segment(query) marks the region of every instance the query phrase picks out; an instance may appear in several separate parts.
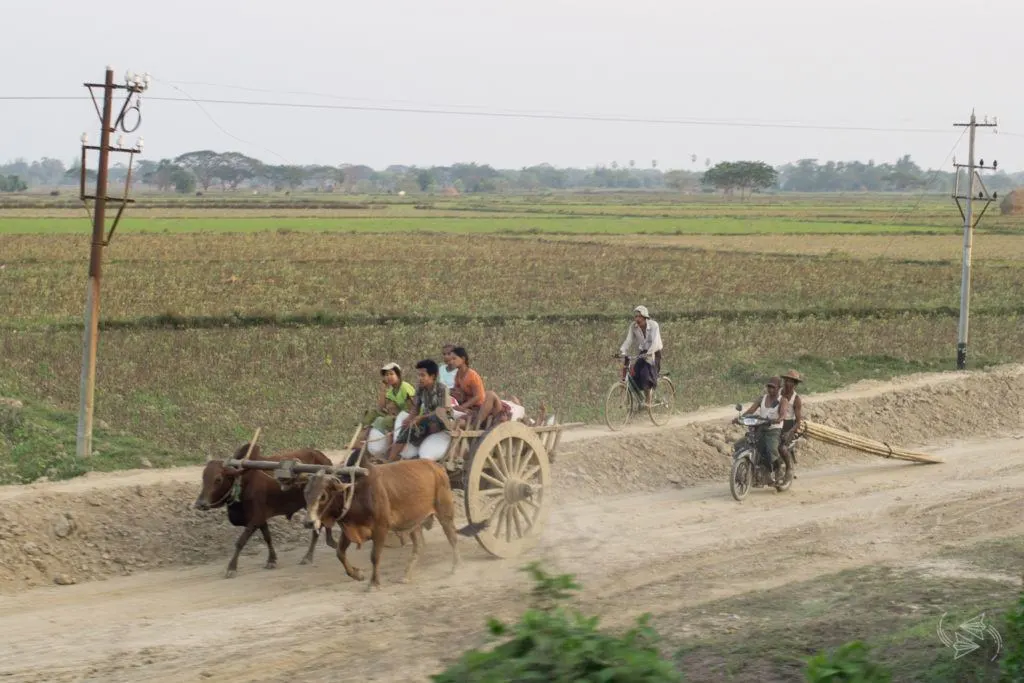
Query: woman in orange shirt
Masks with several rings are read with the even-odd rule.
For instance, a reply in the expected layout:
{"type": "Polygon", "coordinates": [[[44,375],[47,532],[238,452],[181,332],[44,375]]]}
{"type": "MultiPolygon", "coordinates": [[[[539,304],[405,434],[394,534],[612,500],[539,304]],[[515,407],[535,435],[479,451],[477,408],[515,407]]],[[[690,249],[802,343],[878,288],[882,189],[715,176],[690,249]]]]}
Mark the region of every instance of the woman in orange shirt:
{"type": "Polygon", "coordinates": [[[469,366],[469,357],[464,347],[456,347],[453,351],[453,364],[456,369],[455,384],[452,394],[458,402],[457,411],[466,413],[467,423],[471,424],[479,418],[480,425],[489,417],[493,417],[498,420],[503,421],[511,416],[510,412],[494,391],[486,391],[482,377],[469,366]]]}

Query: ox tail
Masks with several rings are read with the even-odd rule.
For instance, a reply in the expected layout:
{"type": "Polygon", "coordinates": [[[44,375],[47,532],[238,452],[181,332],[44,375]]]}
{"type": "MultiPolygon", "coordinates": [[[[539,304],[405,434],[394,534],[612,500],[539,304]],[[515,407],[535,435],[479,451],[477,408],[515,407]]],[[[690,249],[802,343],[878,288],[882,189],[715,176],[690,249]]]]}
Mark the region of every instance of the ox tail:
{"type": "Polygon", "coordinates": [[[468,524],[462,528],[457,530],[457,534],[465,536],[474,536],[486,529],[489,523],[489,519],[482,522],[468,524]]]}

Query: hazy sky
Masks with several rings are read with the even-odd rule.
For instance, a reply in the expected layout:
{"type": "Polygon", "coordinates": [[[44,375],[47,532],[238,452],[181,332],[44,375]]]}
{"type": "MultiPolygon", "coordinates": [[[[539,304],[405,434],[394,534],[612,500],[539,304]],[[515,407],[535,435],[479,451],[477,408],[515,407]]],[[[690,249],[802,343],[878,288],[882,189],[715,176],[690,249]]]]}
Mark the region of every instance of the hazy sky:
{"type": "MultiPolygon", "coordinates": [[[[539,163],[585,166],[634,159],[639,167],[691,168],[690,155],[717,160],[758,159],[774,164],[805,157],[886,161],[908,152],[925,168],[942,165],[972,107],[999,118],[1000,134],[980,133],[979,154],[1013,170],[1024,168],[1024,99],[1015,44],[1024,23],[1023,0],[856,0],[713,0],[701,3],[666,0],[531,0],[470,2],[393,0],[385,2],[222,0],[101,4],[64,0],[5,3],[0,58],[4,68],[4,95],[86,95],[82,82],[100,80],[108,63],[121,81],[126,68],[153,74],[150,96],[413,107],[453,107],[645,118],[783,122],[871,127],[939,129],[937,133],[849,131],[511,119],[428,114],[203,105],[216,124],[195,103],[143,100],[145,158],[157,159],[203,148],[240,151],[273,163],[445,164],[471,160],[506,168],[539,163]],[[282,91],[309,91],[326,95],[287,95],[282,91]]],[[[99,126],[90,101],[0,101],[0,161],[47,156],[74,159],[83,129],[95,140],[99,126]]],[[[966,160],[966,137],[957,152],[966,160]]]]}

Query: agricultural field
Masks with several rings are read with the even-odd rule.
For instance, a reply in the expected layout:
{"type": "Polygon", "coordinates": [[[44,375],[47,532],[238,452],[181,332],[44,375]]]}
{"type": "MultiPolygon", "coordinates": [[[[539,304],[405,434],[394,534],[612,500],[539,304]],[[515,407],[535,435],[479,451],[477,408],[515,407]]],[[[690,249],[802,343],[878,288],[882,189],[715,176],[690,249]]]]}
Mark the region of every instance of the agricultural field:
{"type": "MultiPolygon", "coordinates": [[[[105,255],[96,408],[100,438],[137,438],[175,455],[147,458],[158,466],[226,452],[260,425],[270,448],[309,443],[331,448],[344,443],[373,394],[378,366],[393,359],[409,369],[422,357],[438,358],[443,342],[463,343],[491,389],[519,397],[532,409],[542,401],[565,419],[597,421],[632,306],[643,302],[662,323],[667,346],[663,365],[678,381],[677,407],[687,410],[751,399],[765,375],[794,366],[809,376],[806,391],[822,391],[862,378],[953,368],[960,279],[958,212],[948,198],[757,196],[745,201],[663,195],[582,193],[508,198],[386,198],[145,197],[129,210],[105,255]]],[[[35,403],[39,410],[76,411],[81,357],[81,321],[88,255],[88,221],[63,198],[38,197],[0,209],[0,349],[0,394],[35,403]]],[[[972,367],[1024,358],[1021,316],[1024,294],[1024,239],[1009,221],[994,215],[975,239],[970,360],[972,367]]],[[[100,470],[134,464],[121,448],[88,464],[100,470]]],[[[8,480],[30,479],[49,468],[26,455],[26,466],[6,475],[8,480]]],[[[51,477],[77,472],[53,466],[51,477]]]]}

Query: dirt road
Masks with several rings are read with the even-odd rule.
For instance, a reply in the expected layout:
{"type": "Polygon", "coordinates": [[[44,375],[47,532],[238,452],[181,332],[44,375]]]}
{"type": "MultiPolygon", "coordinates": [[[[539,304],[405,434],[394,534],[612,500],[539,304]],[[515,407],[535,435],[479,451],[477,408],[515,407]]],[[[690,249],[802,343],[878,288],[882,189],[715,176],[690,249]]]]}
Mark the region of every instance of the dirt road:
{"type": "MultiPolygon", "coordinates": [[[[1024,514],[1019,503],[1024,480],[1024,423],[1013,433],[1003,420],[1003,437],[939,442],[928,450],[946,459],[943,465],[916,465],[863,457],[845,459],[846,465],[803,466],[789,493],[755,489],[741,505],[730,498],[726,479],[692,487],[622,494],[604,484],[601,496],[582,496],[569,485],[556,492],[556,502],[539,546],[528,557],[503,561],[492,559],[471,539],[460,539],[463,566],[453,576],[449,548],[436,528],[427,535],[427,545],[411,585],[398,584],[411,549],[391,547],[384,552],[383,591],[374,592],[344,576],[335,558],[321,549],[313,566],[299,566],[301,546],[280,553],[279,570],[262,571],[262,554],[244,555],[237,579],[221,579],[228,548],[221,549],[216,562],[65,586],[34,588],[0,598],[0,678],[9,681],[421,681],[442,668],[444,660],[480,643],[486,617],[514,618],[522,609],[530,586],[519,568],[531,558],[541,558],[554,570],[575,573],[586,588],[580,598],[589,612],[602,614],[605,625],[625,625],[645,610],[661,616],[710,600],[880,562],[919,567],[924,553],[1024,533],[1024,514]]],[[[566,474],[604,465],[595,453],[608,437],[579,430],[588,447],[555,467],[566,474]]],[[[832,396],[846,407],[893,389],[875,384],[832,396]]],[[[67,489],[116,488],[118,476],[60,484],[67,489]]],[[[686,424],[729,416],[728,408],[679,419],[677,432],[686,424]]],[[[919,378],[901,385],[907,392],[959,378],[919,378]]],[[[625,436],[626,443],[673,438],[670,431],[625,436]]],[[[15,487],[0,494],[10,504],[40,487],[15,487]]],[[[354,553],[356,566],[368,567],[368,547],[354,553]]],[[[972,566],[933,567],[934,571],[972,572],[972,566]]],[[[921,406],[910,401],[905,409],[918,414],[921,406]]],[[[121,476],[129,481],[158,472],[121,476]]]]}
{"type": "MultiPolygon", "coordinates": [[[[37,589],[0,601],[0,631],[6,635],[0,653],[0,676],[14,681],[190,681],[211,677],[216,681],[420,680],[439,669],[439,658],[476,644],[487,615],[512,617],[521,607],[527,585],[516,569],[523,563],[488,559],[472,539],[461,542],[464,566],[451,576],[450,555],[437,531],[428,535],[428,546],[413,585],[397,584],[409,549],[387,549],[383,591],[370,593],[343,575],[335,559],[324,553],[314,566],[297,567],[300,549],[284,554],[280,570],[265,572],[251,562],[232,582],[220,578],[223,563],[181,571],[162,571],[75,586],[37,589]]],[[[537,554],[560,569],[577,573],[586,587],[584,599],[613,625],[648,610],[658,614],[706,600],[878,561],[914,563],[924,549],[1024,532],[1019,492],[1024,483],[1024,440],[1011,438],[968,443],[938,452],[948,460],[941,467],[882,462],[804,472],[791,492],[754,491],[743,505],[733,501],[722,483],[653,495],[611,497],[596,504],[556,507],[537,554]]],[[[367,566],[366,548],[356,554],[360,566],[367,566]]]]}

